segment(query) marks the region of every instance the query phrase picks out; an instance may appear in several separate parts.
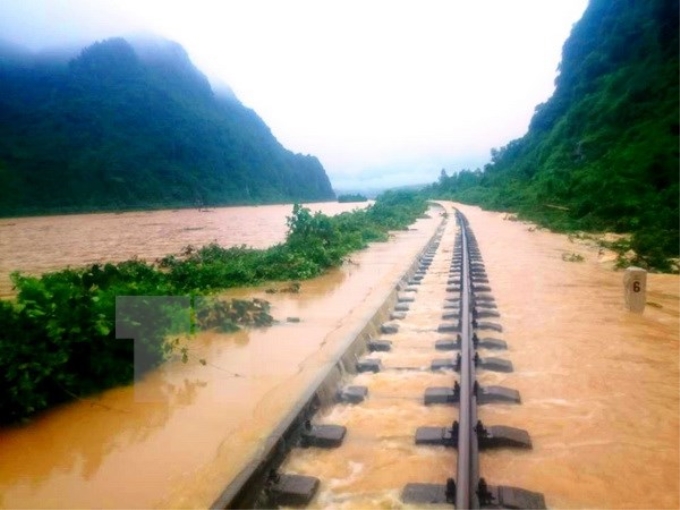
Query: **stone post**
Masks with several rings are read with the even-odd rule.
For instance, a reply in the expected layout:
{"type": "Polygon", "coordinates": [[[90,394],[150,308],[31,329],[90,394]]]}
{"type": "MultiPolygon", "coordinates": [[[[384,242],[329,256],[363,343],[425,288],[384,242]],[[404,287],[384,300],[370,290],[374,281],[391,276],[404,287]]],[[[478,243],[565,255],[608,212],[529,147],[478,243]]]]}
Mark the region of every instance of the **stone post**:
{"type": "Polygon", "coordinates": [[[632,266],[626,269],[623,280],[624,286],[624,291],[625,303],[628,310],[634,313],[643,313],[646,303],[646,283],[647,271],[641,268],[632,266]]]}

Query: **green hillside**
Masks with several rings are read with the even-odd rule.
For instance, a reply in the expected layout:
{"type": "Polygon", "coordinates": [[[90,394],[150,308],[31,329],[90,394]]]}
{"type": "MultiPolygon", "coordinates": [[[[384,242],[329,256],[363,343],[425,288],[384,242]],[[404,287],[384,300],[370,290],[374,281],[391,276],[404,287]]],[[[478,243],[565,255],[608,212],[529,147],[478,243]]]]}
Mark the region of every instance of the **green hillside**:
{"type": "Polygon", "coordinates": [[[450,176],[444,174],[428,191],[432,196],[448,197],[494,209],[518,211],[522,216],[556,229],[608,230],[633,234],[630,246],[643,257],[637,262],[663,266],[665,257],[678,255],[680,242],[678,235],[679,209],[679,177],[678,0],[591,0],[581,20],[576,24],[564,45],[555,92],[547,102],[537,106],[528,131],[524,136],[491,153],[491,162],[481,170],[466,170],[450,176]]]}
{"type": "Polygon", "coordinates": [[[138,208],[219,205],[249,203],[331,200],[335,198],[328,178],[319,161],[314,156],[294,154],[283,147],[256,113],[242,105],[233,95],[216,96],[205,77],[193,66],[184,50],[177,44],[165,40],[134,47],[124,39],[111,39],[88,46],[72,61],[33,57],[5,44],[0,50],[0,216],[138,208]]]}

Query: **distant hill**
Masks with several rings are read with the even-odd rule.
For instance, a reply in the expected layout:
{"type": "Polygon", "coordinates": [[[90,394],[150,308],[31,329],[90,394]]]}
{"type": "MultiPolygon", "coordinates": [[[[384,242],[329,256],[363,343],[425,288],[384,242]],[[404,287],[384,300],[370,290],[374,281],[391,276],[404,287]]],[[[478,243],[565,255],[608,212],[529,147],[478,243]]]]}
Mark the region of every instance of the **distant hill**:
{"type": "Polygon", "coordinates": [[[183,48],[174,42],[155,39],[132,42],[117,38],[94,43],[69,60],[65,51],[32,55],[9,43],[0,43],[0,216],[140,208],[331,200],[335,198],[329,179],[317,157],[293,153],[283,147],[255,112],[243,106],[228,88],[216,95],[205,76],[194,67],[183,48]]]}
{"type": "Polygon", "coordinates": [[[429,185],[425,183],[426,184],[416,184],[386,187],[362,187],[358,185],[354,187],[343,187],[335,189],[337,195],[363,195],[370,199],[375,199],[381,194],[387,191],[419,191],[429,185]]]}
{"type": "Polygon", "coordinates": [[[633,232],[632,248],[658,261],[668,255],[677,255],[680,249],[678,232],[680,191],[679,186],[679,79],[678,0],[591,0],[581,20],[576,24],[564,45],[555,92],[548,101],[537,106],[527,134],[497,150],[492,150],[492,161],[482,170],[461,172],[451,176],[444,174],[429,191],[434,196],[446,196],[496,209],[518,211],[526,217],[556,228],[633,232]]]}

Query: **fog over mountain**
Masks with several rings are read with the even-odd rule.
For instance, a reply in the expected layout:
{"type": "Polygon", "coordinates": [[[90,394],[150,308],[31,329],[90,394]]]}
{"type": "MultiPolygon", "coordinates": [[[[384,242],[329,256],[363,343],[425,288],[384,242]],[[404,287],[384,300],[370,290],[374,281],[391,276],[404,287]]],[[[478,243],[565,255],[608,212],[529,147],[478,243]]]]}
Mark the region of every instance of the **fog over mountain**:
{"type": "Polygon", "coordinates": [[[243,104],[257,112],[283,145],[294,152],[317,155],[335,187],[370,185],[388,186],[436,180],[442,167],[452,171],[483,166],[489,159],[490,151],[525,133],[535,106],[547,100],[553,92],[562,45],[587,4],[586,0],[515,0],[433,1],[429,2],[373,0],[369,2],[350,1],[270,0],[193,1],[83,0],[5,0],[0,3],[0,32],[4,38],[37,51],[52,47],[81,47],[106,38],[151,33],[178,42],[213,85],[231,89],[243,104]]]}
{"type": "Polygon", "coordinates": [[[32,53],[12,45],[0,45],[0,179],[0,215],[15,215],[127,209],[329,200],[335,198],[329,179],[317,157],[294,153],[282,146],[256,112],[243,106],[226,88],[216,94],[205,76],[193,64],[180,44],[159,38],[137,39],[133,44],[122,38],[111,38],[83,48],[76,57],[68,59],[68,52],[32,53]]]}

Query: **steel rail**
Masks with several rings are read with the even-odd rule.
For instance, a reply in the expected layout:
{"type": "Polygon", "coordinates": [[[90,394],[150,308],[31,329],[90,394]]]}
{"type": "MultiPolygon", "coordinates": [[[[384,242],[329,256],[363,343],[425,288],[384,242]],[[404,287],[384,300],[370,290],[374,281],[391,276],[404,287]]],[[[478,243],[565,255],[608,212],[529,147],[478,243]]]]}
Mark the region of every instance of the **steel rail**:
{"type": "Polygon", "coordinates": [[[479,501],[476,492],[479,475],[478,441],[474,426],[477,416],[474,382],[475,378],[473,358],[471,301],[472,297],[472,282],[470,268],[470,257],[465,219],[460,215],[459,219],[461,234],[461,297],[460,301],[461,347],[459,418],[458,441],[457,470],[457,486],[455,502],[456,509],[479,508],[479,501]]]}
{"type": "Polygon", "coordinates": [[[498,317],[499,313],[488,311],[496,306],[491,296],[477,293],[491,292],[477,241],[464,215],[456,210],[456,218],[459,228],[454,245],[454,255],[452,259],[448,292],[459,292],[459,297],[447,298],[445,308],[458,308],[458,312],[444,314],[443,319],[458,317],[458,324],[441,324],[437,331],[459,331],[459,338],[455,341],[447,339],[437,343],[446,346],[446,350],[460,349],[457,359],[433,360],[432,369],[447,368],[459,371],[459,379],[452,388],[428,388],[425,393],[425,405],[458,403],[459,411],[458,421],[454,421],[451,427],[419,427],[416,431],[415,444],[456,446],[458,451],[455,478],[447,478],[446,484],[410,483],[403,489],[402,498],[407,503],[432,504],[455,503],[456,509],[509,508],[546,509],[544,494],[513,486],[489,485],[480,475],[480,449],[499,448],[518,448],[529,449],[533,446],[528,432],[522,429],[500,425],[485,427],[478,419],[477,403],[507,402],[520,403],[519,391],[499,386],[479,387],[476,380],[476,369],[512,372],[512,363],[502,358],[477,356],[477,348],[505,348],[505,342],[488,338],[478,340],[476,330],[491,329],[502,332],[502,327],[496,323],[476,322],[477,317],[498,317]]]}

